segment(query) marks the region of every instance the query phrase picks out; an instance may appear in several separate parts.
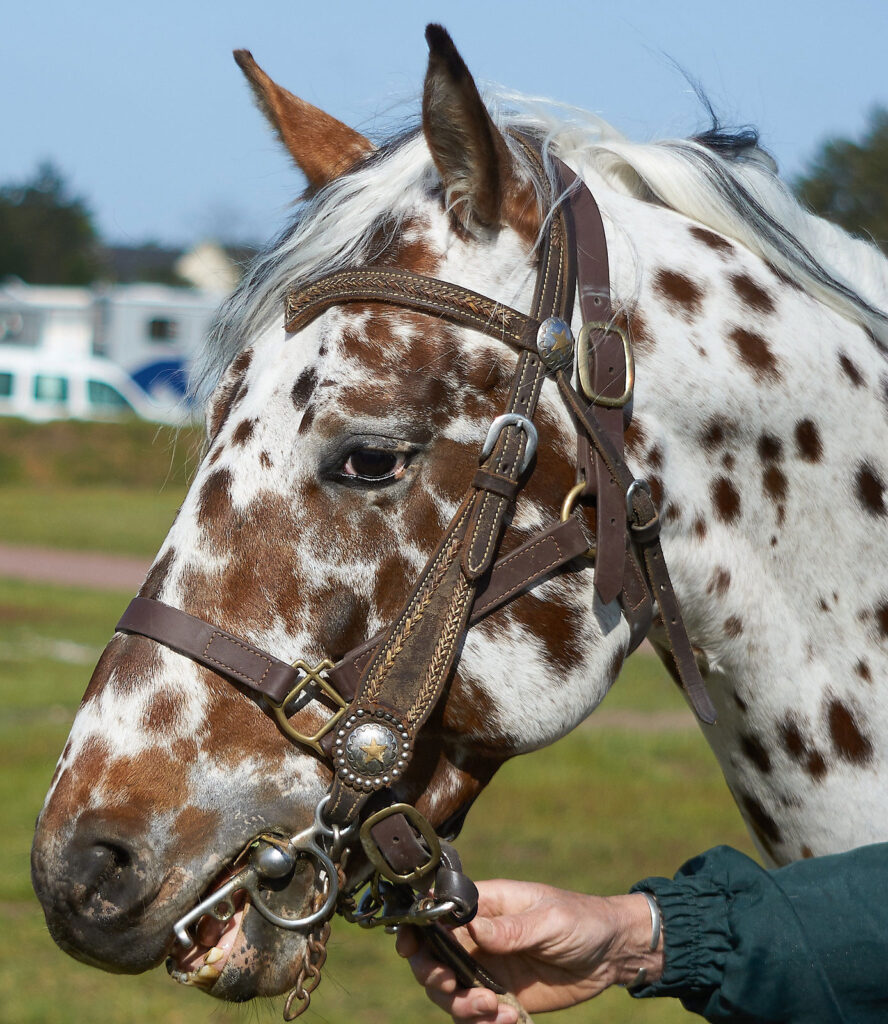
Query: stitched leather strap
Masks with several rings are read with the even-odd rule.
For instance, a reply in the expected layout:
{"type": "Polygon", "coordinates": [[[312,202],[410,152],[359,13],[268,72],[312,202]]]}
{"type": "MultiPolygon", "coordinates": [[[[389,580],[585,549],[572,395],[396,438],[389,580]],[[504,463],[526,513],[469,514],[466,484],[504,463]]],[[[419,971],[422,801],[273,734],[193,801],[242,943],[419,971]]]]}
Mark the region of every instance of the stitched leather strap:
{"type": "Polygon", "coordinates": [[[298,682],[299,674],[292,666],[277,659],[242,639],[187,613],[152,599],[136,597],[129,604],[116,626],[117,631],[142,635],[168,646],[216,672],[280,703],[298,682]]]}
{"type": "MultiPolygon", "coordinates": [[[[296,669],[245,640],[197,617],[153,599],[137,597],[132,599],[116,626],[117,631],[144,636],[171,648],[225,677],[279,703],[293,690],[301,675],[296,669]]],[[[583,553],[589,545],[578,520],[571,518],[537,533],[531,539],[497,562],[491,574],[478,589],[469,624],[474,624],[504,604],[522,590],[531,587],[583,553]]],[[[328,675],[333,686],[347,701],[354,697],[360,670],[384,638],[379,634],[347,654],[328,675]]]]}

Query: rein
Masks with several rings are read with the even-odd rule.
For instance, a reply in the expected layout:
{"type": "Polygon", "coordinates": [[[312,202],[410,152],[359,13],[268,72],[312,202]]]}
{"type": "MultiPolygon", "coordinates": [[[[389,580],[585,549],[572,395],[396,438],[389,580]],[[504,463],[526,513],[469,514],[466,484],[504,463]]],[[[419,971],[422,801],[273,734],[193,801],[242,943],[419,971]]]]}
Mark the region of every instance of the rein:
{"type": "MultiPolygon", "coordinates": [[[[506,409],[491,424],[471,486],[394,623],[347,654],[337,663],[286,663],[225,630],[153,599],[135,597],[118,623],[117,631],[145,635],[264,697],[282,731],[326,761],[334,774],[329,791],[316,809],[313,824],[294,837],[259,835],[235,863],[235,875],[175,924],[175,935],[184,946],[194,945],[187,929],[206,913],[224,919],[233,912],[232,893],[246,889],[256,910],[277,926],[314,934],[337,910],[363,926],[423,925],[436,953],[455,970],[461,985],[479,984],[504,992],[441,926],[467,923],[477,910],[477,889],[462,872],[457,854],[413,806],[396,801],[391,788],[409,767],[418,734],[443,692],[467,628],[520,593],[574,561],[594,566],[594,586],[603,603],[618,599],[629,624],[633,651],[647,634],[657,604],[687,696],[701,722],[714,723],[716,712],[705,690],[680,613],[659,542],[659,517],[646,482],[635,479],[623,458],[623,434],[635,377],[628,335],[613,323],[605,235],[597,204],[586,186],[556,159],[554,196],[559,198],[544,233],[533,301],[528,315],[464,288],[395,268],[352,268],[325,277],[286,297],[286,328],[295,334],[331,306],[372,300],[405,307],[468,327],[511,345],[520,352],[506,409]],[[565,498],[561,522],[544,529],[505,557],[497,557],[506,520],[538,444],[533,418],[545,377],[553,377],[577,429],[577,483],[565,498]],[[264,880],[286,878],[300,857],[314,861],[319,888],[312,911],[299,918],[274,913],[258,895],[264,880]],[[322,696],[336,709],[316,734],[303,734],[289,722],[294,706],[322,696]],[[595,496],[597,511],[594,549],[573,511],[578,500],[595,496]],[[364,850],[368,866],[346,887],[342,864],[357,844],[364,850]],[[569,324],[576,292],[584,324],[575,341],[569,324]],[[366,884],[368,888],[358,904],[354,895],[366,884]],[[579,391],[571,381],[577,362],[579,391]]],[[[306,954],[305,968],[314,983],[294,991],[305,1009],[320,969],[306,954]]],[[[515,137],[545,181],[540,154],[529,141],[515,137]]]]}

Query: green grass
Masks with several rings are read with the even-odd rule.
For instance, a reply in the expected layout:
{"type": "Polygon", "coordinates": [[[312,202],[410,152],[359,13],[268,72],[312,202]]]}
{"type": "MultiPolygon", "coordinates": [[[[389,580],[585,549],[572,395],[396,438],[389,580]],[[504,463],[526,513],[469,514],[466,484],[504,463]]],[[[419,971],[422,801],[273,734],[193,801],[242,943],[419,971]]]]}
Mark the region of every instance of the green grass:
{"type": "Polygon", "coordinates": [[[96,423],[68,420],[37,424],[9,417],[0,417],[0,487],[14,485],[43,488],[112,487],[157,490],[165,481],[180,488],[195,471],[203,433],[196,427],[175,429],[137,420],[114,423],[96,423]]]}
{"type": "Polygon", "coordinates": [[[86,488],[58,487],[49,492],[41,487],[17,485],[0,488],[0,543],[19,545],[39,545],[70,550],[93,550],[116,554],[154,556],[169,529],[184,495],[184,487],[169,485],[161,489],[86,488]]]}
{"type": "MultiPolygon", "coordinates": [[[[105,642],[128,595],[0,581],[0,796],[4,825],[0,839],[0,1024],[36,1024],[63,1019],[67,1024],[191,1024],[279,1019],[280,1000],[244,1007],[224,1007],[202,995],[175,986],[161,970],[137,977],[108,975],[79,964],[61,953],[48,937],[28,880],[28,852],[35,818],[90,671],[89,662],[105,642]]],[[[746,834],[707,746],[688,716],[689,729],[659,733],[582,728],[549,749],[508,763],[478,801],[459,843],[467,868],[476,877],[499,875],[547,881],[586,891],[619,892],[644,875],[673,872],[685,858],[721,841],[750,850],[746,834]]],[[[336,921],[323,982],[305,1019],[310,1024],[396,1024],[445,1018],[431,1007],[393,951],[391,937],[379,932],[367,933],[336,921]]],[[[614,990],[595,1001],[554,1017],[565,1024],[670,1024],[694,1019],[672,1000],[638,1002],[614,990]]],[[[684,707],[676,689],[650,658],[634,657],[614,691],[614,706],[638,711],[684,707]]]]}
{"type": "Polygon", "coordinates": [[[169,529],[198,461],[201,435],[194,427],[175,431],[139,421],[112,424],[69,421],[37,424],[0,416],[0,543],[149,556],[154,555],[169,529]]]}

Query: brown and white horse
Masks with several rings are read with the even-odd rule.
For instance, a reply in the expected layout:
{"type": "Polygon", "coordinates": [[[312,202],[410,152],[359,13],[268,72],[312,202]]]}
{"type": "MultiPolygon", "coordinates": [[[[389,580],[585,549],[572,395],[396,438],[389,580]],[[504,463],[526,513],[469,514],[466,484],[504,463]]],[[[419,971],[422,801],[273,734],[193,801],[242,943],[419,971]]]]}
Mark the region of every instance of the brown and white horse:
{"type": "MultiPolygon", "coordinates": [[[[223,310],[201,376],[207,395],[207,453],[140,593],[214,623],[285,661],[337,659],[395,617],[472,479],[488,426],[504,407],[516,356],[489,336],[424,314],[372,301],[333,307],[294,336],[284,330],[284,299],[292,289],[341,267],[380,266],[406,269],[469,288],[524,311],[530,303],[547,190],[511,133],[518,128],[586,181],[602,210],[612,270],[612,302],[634,343],[638,373],[626,456],[635,475],[648,481],[661,512],[663,550],[719,722],[704,730],[764,856],[776,863],[888,838],[888,703],[888,587],[882,574],[888,552],[888,328],[888,264],[877,251],[801,211],[756,146],[711,138],[641,145],[629,142],[588,114],[560,120],[541,111],[488,112],[446,33],[432,29],[422,128],[375,147],[366,138],[273,84],[245,50],[236,55],[264,111],[311,186],[291,225],[258,261],[223,310]]],[[[55,941],[75,957],[108,970],[138,972],[160,964],[175,950],[172,926],[211,889],[254,836],[270,829],[298,832],[309,823],[331,780],[325,761],[285,738],[261,701],[160,643],[119,632],[110,642],[89,684],[42,811],[33,850],[33,879],[55,941]]],[[[576,568],[549,577],[468,631],[448,691],[423,729],[398,793],[437,825],[464,810],[507,757],[552,743],[593,712],[620,671],[631,638],[617,602],[599,602],[589,573],[576,568]]],[[[293,983],[306,940],[304,932],[279,929],[242,902],[231,923],[214,927],[178,971],[202,976],[213,995],[233,1000],[283,992],[293,983]]],[[[576,478],[575,427],[552,382],[545,382],[536,419],[540,437],[535,467],[520,494],[502,545],[507,552],[553,520],[576,478]]],[[[304,872],[270,900],[298,910],[314,898],[304,872]]],[[[330,714],[315,702],[300,713],[307,732],[330,714]]]]}

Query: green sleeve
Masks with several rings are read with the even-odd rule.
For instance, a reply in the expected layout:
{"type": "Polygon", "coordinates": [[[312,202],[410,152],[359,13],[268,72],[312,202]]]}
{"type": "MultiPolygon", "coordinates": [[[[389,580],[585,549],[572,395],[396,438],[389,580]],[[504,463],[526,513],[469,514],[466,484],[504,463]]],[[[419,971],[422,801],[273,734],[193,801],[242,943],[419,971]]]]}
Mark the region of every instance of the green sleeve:
{"type": "Polygon", "coordinates": [[[660,981],[632,993],[643,997],[667,995],[679,997],[686,1008],[714,1022],[803,1022],[859,1024],[888,1020],[888,844],[878,844],[835,855],[801,861],[769,872],[736,850],[720,846],[691,860],[671,879],[650,877],[632,888],[654,893],[663,913],[665,971],[660,981]]]}

